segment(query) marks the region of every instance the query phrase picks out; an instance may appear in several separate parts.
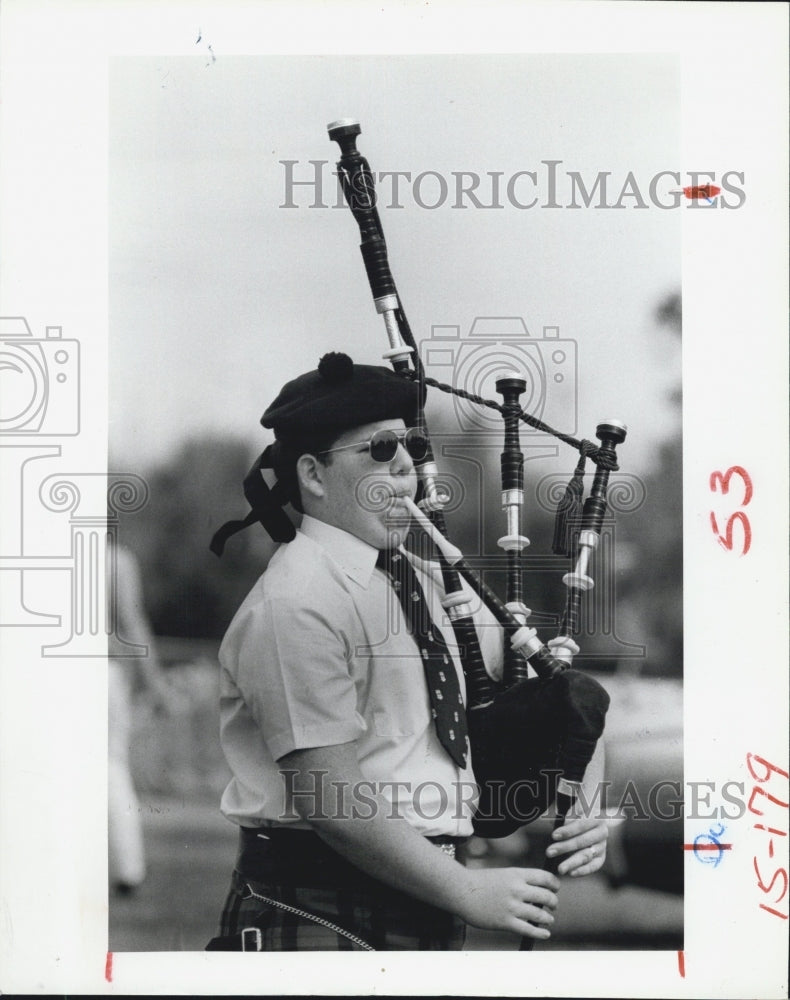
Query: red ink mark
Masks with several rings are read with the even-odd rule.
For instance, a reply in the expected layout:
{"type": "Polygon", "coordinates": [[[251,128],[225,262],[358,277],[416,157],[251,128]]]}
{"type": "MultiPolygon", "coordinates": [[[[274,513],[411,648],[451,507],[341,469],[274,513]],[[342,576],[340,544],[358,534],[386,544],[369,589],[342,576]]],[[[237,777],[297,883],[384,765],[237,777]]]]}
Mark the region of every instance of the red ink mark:
{"type": "Polygon", "coordinates": [[[777,773],[786,778],[790,778],[790,774],[786,771],[771,763],[759,756],[751,753],[747,753],[746,761],[748,770],[753,778],[760,783],[767,781],[769,776],[772,771],[777,773]],[[752,766],[752,760],[756,761],[765,766],[766,770],[765,777],[760,778],[755,772],[752,766]]]}
{"type": "Polygon", "coordinates": [[[778,898],[772,902],[779,903],[784,897],[788,891],[789,880],[787,871],[782,868],[776,869],[769,884],[765,885],[759,870],[756,857],[753,860],[754,868],[757,875],[758,885],[761,890],[766,893],[771,891],[777,879],[781,877],[783,884],[783,888],[778,898]]]}
{"type": "Polygon", "coordinates": [[[108,951],[106,956],[105,973],[105,978],[107,982],[112,982],[113,953],[108,951]]]}
{"type": "Polygon", "coordinates": [[[683,193],[686,198],[691,200],[704,198],[709,200],[721,193],[721,188],[711,184],[683,187],[683,193]]]}
{"type": "Polygon", "coordinates": [[[678,958],[678,968],[681,978],[685,978],[685,960],[684,951],[680,950],[677,952],[678,958]]]}
{"type": "Polygon", "coordinates": [[[682,844],[684,850],[691,850],[695,851],[704,850],[732,850],[732,844],[717,843],[703,844],[682,844]]]}
{"type": "MultiPolygon", "coordinates": [[[[737,510],[728,519],[725,528],[725,534],[721,534],[715,512],[711,511],[710,516],[711,527],[719,542],[727,551],[732,551],[734,544],[734,530],[736,522],[740,523],[743,533],[742,545],[740,555],[746,555],[750,549],[752,534],[751,527],[748,517],[742,510],[737,510]]],[[[717,470],[710,474],[709,485],[711,492],[719,492],[726,496],[729,492],[731,478],[735,475],[739,476],[743,482],[744,493],[739,506],[744,507],[748,505],[753,495],[753,486],[750,476],[743,467],[736,465],[731,467],[724,473],[717,470]]]]}
{"type": "Polygon", "coordinates": [[[739,521],[743,529],[744,536],[742,544],[742,548],[741,555],[745,555],[749,551],[751,543],[751,530],[750,523],[747,516],[742,511],[738,511],[731,515],[726,524],[726,535],[722,536],[717,523],[714,512],[710,512],[710,516],[712,529],[720,544],[728,551],[732,551],[734,543],[733,534],[735,521],[739,521]]]}
{"type": "MultiPolygon", "coordinates": [[[[746,757],[747,766],[751,776],[757,783],[752,789],[748,805],[749,811],[758,816],[764,816],[763,810],[756,806],[755,801],[758,794],[763,796],[763,803],[767,800],[781,809],[788,809],[789,805],[785,799],[769,793],[763,786],[776,774],[787,780],[789,772],[755,754],[748,753],[746,757]],[[764,773],[758,773],[753,764],[761,765],[764,773]]],[[[774,891],[778,892],[778,897],[770,901],[777,905],[787,896],[790,889],[790,877],[786,868],[776,867],[767,882],[760,869],[756,854],[752,860],[758,888],[766,895],[774,891]]],[[[774,835],[785,837],[788,833],[781,829],[756,822],[752,828],[774,835]]],[[[789,915],[761,902],[758,907],[786,921],[789,915]]],[[[768,858],[773,859],[775,851],[772,835],[768,842],[768,858]]]]}
{"type": "Polygon", "coordinates": [[[720,471],[714,471],[710,477],[710,488],[712,492],[717,492],[717,486],[721,485],[721,493],[726,495],[729,491],[730,478],[734,475],[739,475],[742,479],[744,483],[744,496],[740,503],[740,506],[747,506],[750,501],[753,494],[753,486],[749,474],[740,466],[731,466],[723,475],[720,471]]]}
{"type": "Polygon", "coordinates": [[[749,801],[748,806],[749,811],[760,816],[765,815],[762,811],[755,808],[753,804],[755,797],[758,793],[764,796],[777,805],[784,808],[788,808],[788,803],[775,797],[759,786],[755,786],[752,791],[749,801]]]}
{"type": "Polygon", "coordinates": [[[771,827],[766,827],[762,824],[755,824],[754,828],[762,830],[766,832],[774,833],[780,836],[787,836],[787,832],[771,827]]]}

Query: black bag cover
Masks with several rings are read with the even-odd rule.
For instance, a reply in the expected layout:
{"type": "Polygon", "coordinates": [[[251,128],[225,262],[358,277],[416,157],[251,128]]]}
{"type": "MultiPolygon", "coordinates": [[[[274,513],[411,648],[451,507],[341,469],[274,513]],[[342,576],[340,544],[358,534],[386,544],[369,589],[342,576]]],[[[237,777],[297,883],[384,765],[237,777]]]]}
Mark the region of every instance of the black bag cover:
{"type": "Polygon", "coordinates": [[[477,812],[473,820],[475,835],[486,838],[505,837],[540,816],[555,800],[558,777],[562,776],[571,781],[581,781],[603,731],[610,699],[603,687],[592,677],[572,668],[547,679],[529,678],[498,694],[490,705],[468,711],[473,770],[481,791],[477,812]]]}

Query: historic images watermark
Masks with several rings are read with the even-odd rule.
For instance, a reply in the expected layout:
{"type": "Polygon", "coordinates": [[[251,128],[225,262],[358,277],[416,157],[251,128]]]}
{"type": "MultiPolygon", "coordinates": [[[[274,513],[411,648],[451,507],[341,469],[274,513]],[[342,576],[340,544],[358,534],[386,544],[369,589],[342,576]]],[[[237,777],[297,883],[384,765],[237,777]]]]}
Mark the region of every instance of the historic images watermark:
{"type": "Polygon", "coordinates": [[[79,433],[80,354],[78,340],[63,338],[61,326],[47,326],[43,338],[34,336],[25,317],[0,317],[0,369],[3,374],[0,404],[0,434],[18,436],[71,436],[79,433]]]}
{"type": "MultiPolygon", "coordinates": [[[[650,176],[636,176],[632,170],[623,176],[606,170],[586,171],[567,169],[561,159],[543,159],[533,168],[508,173],[496,170],[480,171],[390,171],[371,172],[377,189],[359,188],[360,198],[387,209],[404,209],[408,203],[422,209],[493,210],[570,209],[646,209],[673,210],[685,205],[692,210],[739,209],[746,203],[745,172],[733,170],[701,170],[697,171],[661,170],[650,176]]],[[[279,208],[345,208],[346,202],[337,173],[330,168],[330,161],[321,159],[302,160],[279,160],[283,168],[283,198],[279,208]]],[[[353,183],[363,183],[356,175],[350,182],[353,197],[353,183]]]]}
{"type": "MultiPolygon", "coordinates": [[[[463,819],[477,807],[479,788],[475,781],[456,781],[449,787],[433,780],[424,782],[362,780],[354,782],[335,780],[325,782],[328,771],[320,769],[304,772],[285,768],[280,771],[284,783],[285,810],[277,819],[283,822],[306,820],[370,819],[380,814],[389,819],[404,819],[406,809],[429,822],[448,815],[457,820],[463,819]]],[[[670,822],[680,820],[738,820],[747,812],[745,783],[732,780],[724,782],[719,789],[714,781],[682,781],[665,779],[646,787],[630,780],[615,793],[612,781],[601,781],[588,793],[580,786],[574,807],[575,813],[588,818],[670,822]]],[[[503,817],[521,824],[533,823],[543,812],[534,803],[552,798],[549,791],[562,773],[557,770],[545,770],[536,778],[512,782],[496,781],[485,812],[475,811],[477,820],[503,817]]]]}
{"type": "MultiPolygon", "coordinates": [[[[579,433],[578,394],[580,351],[576,339],[562,335],[558,326],[544,326],[534,336],[521,316],[478,316],[465,331],[459,324],[432,324],[429,335],[417,344],[426,375],[439,384],[428,389],[432,394],[450,390],[455,420],[451,429],[445,420],[441,432],[430,435],[437,468],[434,476],[436,493],[443,498],[442,511],[456,524],[463,519],[477,534],[463,554],[485,580],[503,576],[509,564],[506,540],[513,535],[506,518],[513,491],[491,491],[492,468],[499,464],[503,447],[504,413],[485,403],[504,404],[498,386],[501,379],[516,376],[524,386],[517,403],[523,412],[566,436],[579,433]],[[485,542],[485,527],[501,523],[501,545],[493,551],[485,542]]],[[[616,518],[633,513],[645,503],[647,492],[644,482],[635,475],[617,471],[609,477],[607,504],[593,558],[594,584],[583,595],[578,636],[597,636],[596,659],[644,659],[647,650],[643,644],[617,634],[616,518]]],[[[526,547],[536,510],[554,516],[564,499],[567,484],[579,454],[544,430],[519,421],[519,437],[524,467],[519,535],[525,535],[522,569],[559,578],[573,570],[579,553],[574,549],[569,555],[526,547]],[[561,448],[568,452],[568,473],[546,472],[544,462],[559,455],[561,448]]],[[[388,470],[364,477],[357,485],[356,502],[365,509],[381,512],[395,503],[388,470]]],[[[560,616],[532,605],[534,594],[525,598],[533,607],[531,625],[558,625],[560,616]]],[[[387,616],[388,635],[398,632],[399,611],[395,600],[387,616]]],[[[578,517],[570,518],[568,525],[572,537],[582,526],[578,517]]],[[[595,466],[591,463],[584,478],[587,492],[593,480],[595,466]]],[[[373,650],[385,641],[385,636],[370,636],[373,650]]],[[[469,594],[472,612],[479,608],[479,597],[469,594]]],[[[369,646],[359,653],[369,655],[369,646]]]]}
{"type": "Polygon", "coordinates": [[[0,627],[67,627],[66,638],[41,645],[44,657],[105,657],[109,636],[115,637],[114,656],[147,656],[147,649],[117,636],[117,530],[119,514],[139,510],[148,500],[148,486],[139,476],[75,471],[51,471],[49,460],[61,459],[62,447],[58,440],[80,434],[80,340],[63,337],[62,326],[46,326],[44,337],[35,337],[25,316],[0,317],[0,465],[6,514],[0,550],[0,570],[3,576],[3,600],[0,627]],[[69,581],[69,598],[66,616],[36,606],[29,596],[31,580],[43,573],[66,573],[69,581]]]}
{"type": "MultiPolygon", "coordinates": [[[[458,324],[432,324],[430,337],[419,342],[420,355],[429,375],[467,393],[503,403],[495,384],[498,378],[512,374],[521,376],[527,384],[517,403],[525,412],[564,433],[575,434],[578,423],[578,345],[575,339],[562,336],[558,326],[543,326],[539,336],[533,336],[521,316],[477,316],[465,333],[458,324]]],[[[479,436],[486,433],[493,444],[501,440],[503,427],[502,413],[459,395],[453,395],[453,402],[459,429],[462,434],[479,436]]],[[[535,430],[522,422],[519,435],[531,435],[530,447],[534,446],[535,430]]]]}

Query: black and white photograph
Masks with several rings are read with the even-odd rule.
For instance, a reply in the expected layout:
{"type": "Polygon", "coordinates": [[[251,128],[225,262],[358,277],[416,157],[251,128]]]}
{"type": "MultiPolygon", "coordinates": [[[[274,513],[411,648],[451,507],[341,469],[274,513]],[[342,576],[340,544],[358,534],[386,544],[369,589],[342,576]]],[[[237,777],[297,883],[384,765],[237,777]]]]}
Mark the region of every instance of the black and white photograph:
{"type": "Polygon", "coordinates": [[[3,726],[2,917],[11,991],[472,995],[784,996],[787,913],[786,584],[786,459],[785,243],[787,143],[772,132],[783,114],[781,7],[675,4],[430,5],[241,5],[224,9],[114,4],[116,23],[90,5],[59,8],[65,38],[81,40],[65,78],[43,33],[53,6],[12,4],[6,23],[35,50],[41,93],[31,105],[41,136],[24,149],[22,95],[31,67],[17,55],[0,78],[10,156],[3,178],[5,280],[0,287],[4,544],[0,553],[3,726]],[[732,62],[739,33],[765,45],[765,60],[744,85],[747,62],[732,62]],[[34,943],[41,905],[21,883],[33,868],[57,923],[34,943]],[[60,140],[74,163],[59,173],[40,154],[60,140]],[[730,102],[704,92],[704,72],[730,102]]]}
{"type": "MultiPolygon", "coordinates": [[[[212,938],[226,946],[250,924],[274,949],[355,949],[375,933],[376,949],[443,950],[461,947],[454,872],[494,885],[519,866],[529,873],[510,905],[470,915],[467,947],[519,948],[519,928],[545,947],[682,948],[682,541],[680,257],[679,68],[675,57],[565,56],[249,57],[216,62],[199,59],[120,59],[110,65],[110,471],[138,475],[151,491],[146,506],[120,519],[118,533],[138,562],[158,656],[162,713],[134,722],[151,700],[129,704],[133,730],[117,742],[135,770],[136,799],[110,796],[111,951],[198,948],[212,938]],[[447,641],[476,663],[489,645],[479,694],[464,665],[471,759],[454,760],[443,746],[413,629],[372,579],[377,547],[400,545],[386,496],[417,498],[425,511],[440,510],[452,542],[501,602],[527,605],[519,623],[536,647],[505,653],[501,623],[459,582],[420,581],[439,600],[461,593],[460,634],[445,609],[434,611],[447,641]],[[557,883],[542,873],[552,824],[539,816],[555,801],[565,716],[576,711],[594,766],[599,792],[560,858],[583,877],[556,901],[557,883]],[[348,846],[296,808],[322,792],[315,774],[351,747],[360,773],[326,776],[349,784],[349,801],[328,809],[348,830],[348,846]],[[274,903],[253,901],[214,934],[240,838],[249,866],[236,869],[274,903]],[[339,500],[303,494],[301,447],[334,465],[347,462],[339,500]],[[526,413],[574,442],[428,384],[421,418],[418,383],[394,377],[403,370],[526,413]],[[464,856],[446,861],[403,854],[387,873],[385,838],[417,834],[464,856]],[[255,528],[223,539],[221,559],[209,551],[212,532],[252,505],[255,528]],[[556,706],[551,672],[572,666],[582,685],[556,706]],[[474,804],[477,755],[492,758],[490,802],[474,804]],[[359,557],[367,570],[322,606],[339,568],[348,575],[359,557]],[[303,794],[282,797],[302,754],[310,759],[303,794]],[[413,878],[414,890],[390,901],[381,927],[371,928],[375,906],[413,878]],[[257,500],[241,489],[248,469],[261,451],[252,477],[271,484],[257,500]],[[521,741],[534,711],[547,743],[521,741]],[[295,540],[283,508],[311,519],[295,540]],[[366,844],[380,813],[394,830],[366,844]],[[326,128],[328,108],[359,112],[326,128]],[[136,821],[138,847],[114,831],[136,821]],[[547,893],[554,920],[531,909],[547,893]],[[548,657],[541,684],[529,655],[548,657]],[[353,446],[370,438],[369,454],[357,460],[353,446]],[[423,905],[445,892],[446,906],[423,905]],[[416,440],[395,440],[407,425],[416,440]],[[373,605],[358,606],[360,585],[373,605]]],[[[111,663],[130,700],[134,658],[111,663]]],[[[406,540],[418,552],[425,533],[419,527],[406,540]]],[[[247,881],[225,903],[239,909],[247,881]]]]}

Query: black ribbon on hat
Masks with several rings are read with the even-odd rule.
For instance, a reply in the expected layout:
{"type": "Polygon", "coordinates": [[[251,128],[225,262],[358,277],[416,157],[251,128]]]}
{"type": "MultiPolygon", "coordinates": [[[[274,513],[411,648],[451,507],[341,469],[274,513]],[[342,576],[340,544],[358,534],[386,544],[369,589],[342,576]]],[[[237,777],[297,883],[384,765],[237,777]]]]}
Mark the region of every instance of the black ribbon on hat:
{"type": "Polygon", "coordinates": [[[279,455],[280,442],[275,441],[264,450],[251,467],[243,482],[244,494],[251,507],[250,513],[242,520],[232,520],[225,523],[212,537],[210,548],[215,555],[221,556],[228,539],[256,522],[260,523],[275,542],[291,542],[296,534],[294,526],[282,508],[289,502],[290,496],[286,484],[279,481],[270,489],[264,479],[262,470],[274,468],[279,455]]]}

